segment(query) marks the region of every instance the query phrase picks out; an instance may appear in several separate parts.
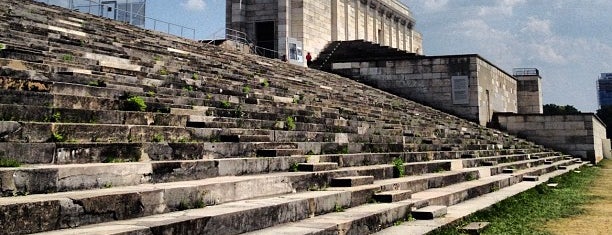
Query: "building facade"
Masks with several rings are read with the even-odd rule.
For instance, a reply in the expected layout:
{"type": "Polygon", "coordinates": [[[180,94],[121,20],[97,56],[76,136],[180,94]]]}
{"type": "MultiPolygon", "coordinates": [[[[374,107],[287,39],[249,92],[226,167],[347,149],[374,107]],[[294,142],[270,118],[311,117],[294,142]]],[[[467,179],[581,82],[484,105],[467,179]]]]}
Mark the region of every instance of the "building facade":
{"type": "Polygon", "coordinates": [[[598,95],[599,103],[600,107],[612,105],[612,73],[602,73],[600,79],[598,79],[597,84],[598,95]]]}
{"type": "Polygon", "coordinates": [[[228,29],[246,33],[248,37],[256,46],[264,51],[272,51],[277,52],[278,59],[286,55],[291,61],[302,62],[306,53],[310,52],[314,60],[328,43],[332,41],[363,40],[419,54],[423,54],[421,34],[414,30],[415,21],[408,7],[403,4],[398,0],[226,0],[226,25],[228,29]]]}

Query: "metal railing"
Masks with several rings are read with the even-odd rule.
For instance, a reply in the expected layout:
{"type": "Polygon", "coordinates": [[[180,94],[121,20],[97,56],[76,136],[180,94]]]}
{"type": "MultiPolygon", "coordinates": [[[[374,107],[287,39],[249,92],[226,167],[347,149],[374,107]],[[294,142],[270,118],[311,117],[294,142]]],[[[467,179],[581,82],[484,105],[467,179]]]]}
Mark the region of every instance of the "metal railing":
{"type": "MultiPolygon", "coordinates": [[[[127,11],[119,8],[114,8],[115,14],[111,17],[103,15],[104,9],[103,10],[104,5],[100,1],[88,0],[80,0],[90,3],[86,5],[74,5],[74,1],[70,0],[67,5],[59,5],[59,6],[102,17],[110,18],[117,21],[117,15],[124,15],[126,20],[118,20],[120,21],[129,23],[143,28],[162,32],[188,38],[195,39],[196,31],[195,29],[177,24],[161,20],[136,13],[127,11]],[[143,25],[134,24],[128,20],[128,15],[131,18],[140,17],[145,20],[143,25]],[[190,33],[189,37],[186,36],[190,33]]],[[[50,4],[51,0],[35,0],[43,3],[50,4]]]]}
{"type": "Polygon", "coordinates": [[[279,59],[280,57],[278,51],[258,46],[252,41],[251,41],[246,33],[241,31],[229,28],[224,28],[217,31],[210,36],[211,40],[207,43],[209,44],[213,43],[215,40],[222,39],[228,40],[244,45],[248,46],[252,53],[265,57],[279,59]],[[222,36],[218,35],[223,31],[224,35],[222,36]]]}
{"type": "Polygon", "coordinates": [[[539,70],[535,68],[516,68],[514,69],[513,70],[513,75],[516,76],[539,76],[539,70]]]}

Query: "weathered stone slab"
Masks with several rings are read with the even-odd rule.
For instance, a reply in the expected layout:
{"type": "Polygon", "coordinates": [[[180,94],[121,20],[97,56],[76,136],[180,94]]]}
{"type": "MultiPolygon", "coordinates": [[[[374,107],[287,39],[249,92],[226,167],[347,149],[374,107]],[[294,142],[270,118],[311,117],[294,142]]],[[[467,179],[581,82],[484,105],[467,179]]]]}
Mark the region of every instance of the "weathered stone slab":
{"type": "Polygon", "coordinates": [[[447,206],[429,206],[422,208],[412,211],[411,213],[413,217],[414,218],[418,220],[429,220],[440,217],[446,215],[447,211],[447,206]]]}
{"type": "Polygon", "coordinates": [[[482,231],[487,228],[490,224],[489,222],[472,222],[465,226],[460,229],[462,231],[461,232],[472,235],[476,235],[481,234],[482,231]]]}
{"type": "Polygon", "coordinates": [[[373,176],[351,176],[349,177],[341,177],[332,179],[331,184],[332,187],[352,187],[371,184],[375,181],[373,176]]]}
{"type": "Polygon", "coordinates": [[[502,171],[502,173],[507,174],[511,174],[515,172],[517,170],[513,168],[504,168],[502,171]]]}
{"type": "Polygon", "coordinates": [[[322,171],[333,170],[338,168],[338,164],[334,162],[322,162],[320,163],[302,163],[298,164],[298,171],[304,171],[311,172],[322,171]]]}
{"type": "Polygon", "coordinates": [[[533,175],[526,175],[524,176],[523,177],[523,181],[530,181],[534,182],[535,181],[539,181],[539,176],[533,175]]]}
{"type": "Polygon", "coordinates": [[[484,166],[494,166],[498,165],[498,162],[496,161],[483,161],[482,164],[484,166]]]}
{"type": "Polygon", "coordinates": [[[412,192],[412,190],[396,190],[392,191],[389,191],[377,193],[374,195],[374,199],[379,202],[384,202],[388,203],[406,200],[411,198],[412,192]]]}

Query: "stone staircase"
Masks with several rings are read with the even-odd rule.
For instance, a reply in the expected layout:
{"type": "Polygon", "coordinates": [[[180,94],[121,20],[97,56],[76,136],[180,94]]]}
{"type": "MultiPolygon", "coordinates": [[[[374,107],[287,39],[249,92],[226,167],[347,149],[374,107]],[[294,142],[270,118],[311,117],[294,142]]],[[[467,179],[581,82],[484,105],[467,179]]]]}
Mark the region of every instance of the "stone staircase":
{"type": "Polygon", "coordinates": [[[487,128],[338,76],[138,28],[121,23],[30,1],[0,0],[0,58],[0,158],[21,163],[20,167],[0,167],[0,230],[4,234],[48,233],[53,234],[237,234],[241,233],[324,234],[367,234],[377,232],[405,219],[413,211],[431,206],[452,207],[506,188],[525,184],[522,178],[546,177],[568,171],[582,165],[570,157],[498,131],[487,128]]]}
{"type": "Polygon", "coordinates": [[[334,63],[343,62],[367,61],[374,61],[382,59],[392,59],[417,57],[418,55],[387,46],[382,46],[382,45],[362,40],[354,40],[350,41],[335,41],[331,42],[324,48],[313,62],[311,67],[314,68],[325,71],[331,71],[332,65],[334,63]],[[350,60],[346,61],[346,58],[350,58],[350,60]]]}

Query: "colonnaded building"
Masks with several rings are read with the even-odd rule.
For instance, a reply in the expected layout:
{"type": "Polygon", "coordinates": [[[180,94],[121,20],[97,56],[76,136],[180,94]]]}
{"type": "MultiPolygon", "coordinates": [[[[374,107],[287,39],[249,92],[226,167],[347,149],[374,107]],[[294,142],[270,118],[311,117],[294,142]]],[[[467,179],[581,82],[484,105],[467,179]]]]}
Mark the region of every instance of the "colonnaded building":
{"type": "Polygon", "coordinates": [[[415,21],[409,8],[397,0],[226,0],[226,22],[229,33],[244,32],[247,36],[257,47],[274,53],[265,55],[271,57],[288,55],[288,59],[294,63],[303,63],[306,52],[310,52],[314,59],[330,41],[358,40],[359,39],[418,54],[423,54],[421,34],[414,29],[415,21]]]}

